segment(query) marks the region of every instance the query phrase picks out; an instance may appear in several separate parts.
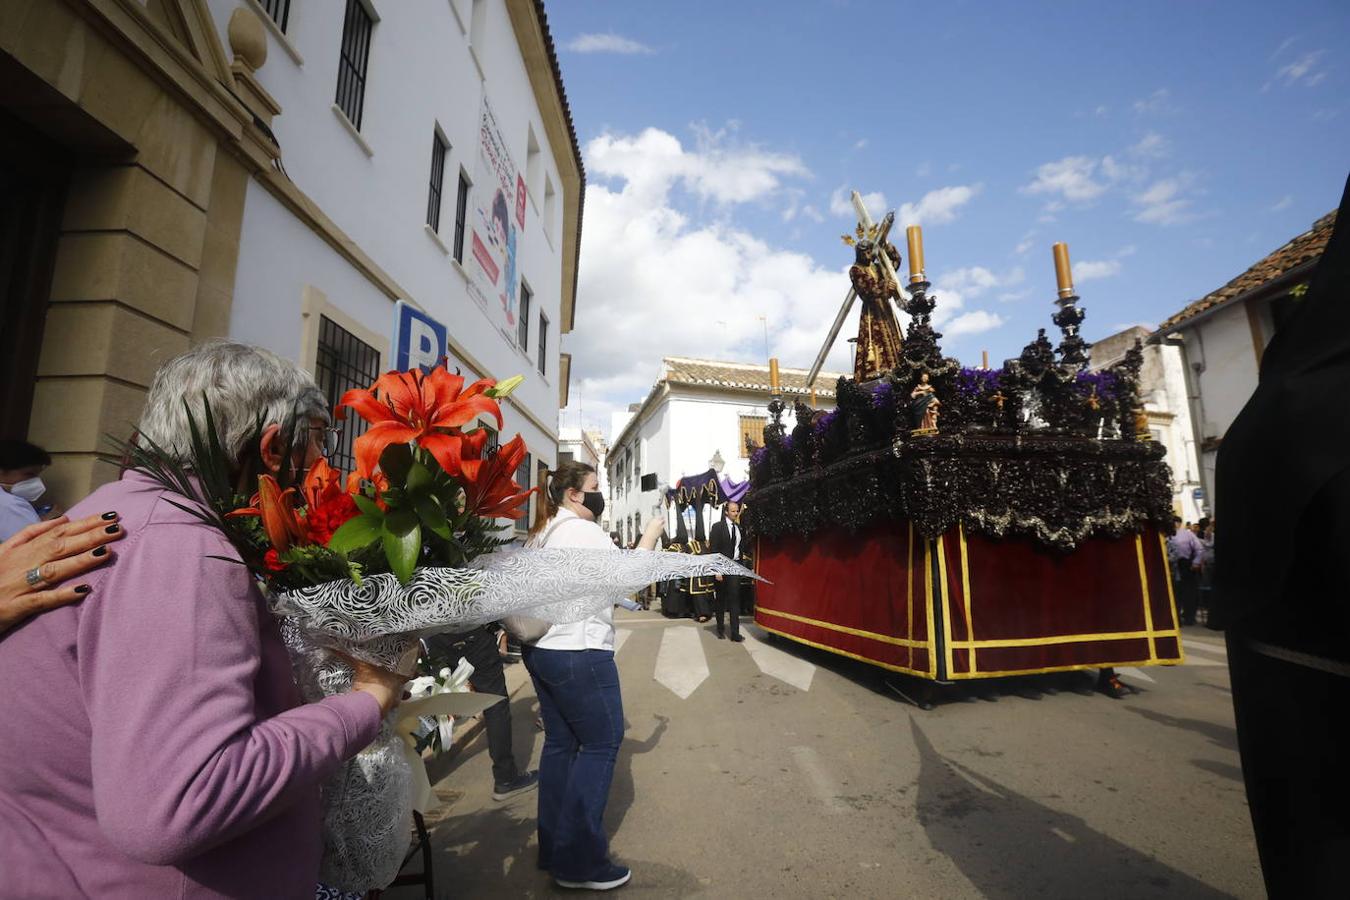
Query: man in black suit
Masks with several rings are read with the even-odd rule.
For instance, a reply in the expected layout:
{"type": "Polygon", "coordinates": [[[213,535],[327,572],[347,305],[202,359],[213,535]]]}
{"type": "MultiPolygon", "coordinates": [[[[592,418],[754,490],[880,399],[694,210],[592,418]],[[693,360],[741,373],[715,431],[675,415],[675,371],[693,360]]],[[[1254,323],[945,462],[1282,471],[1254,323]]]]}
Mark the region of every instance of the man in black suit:
{"type": "MultiPolygon", "coordinates": [[[[740,562],[744,559],[743,532],[739,524],[740,504],[730,500],[725,507],[723,519],[713,525],[709,538],[710,552],[719,553],[736,562],[740,562]]],[[[724,616],[730,614],[731,641],[740,642],[744,640],[740,633],[740,611],[741,577],[732,575],[720,576],[716,577],[716,604],[715,608],[717,637],[722,640],[726,637],[724,629],[724,616]]]]}

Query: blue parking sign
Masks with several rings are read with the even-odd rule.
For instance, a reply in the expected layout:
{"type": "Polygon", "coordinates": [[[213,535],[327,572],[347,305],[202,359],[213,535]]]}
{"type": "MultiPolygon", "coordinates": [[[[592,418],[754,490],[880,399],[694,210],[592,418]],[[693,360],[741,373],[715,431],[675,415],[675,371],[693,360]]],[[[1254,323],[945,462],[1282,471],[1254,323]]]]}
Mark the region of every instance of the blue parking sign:
{"type": "Polygon", "coordinates": [[[395,313],[396,319],[393,338],[393,353],[395,368],[400,371],[406,371],[416,367],[428,369],[438,364],[447,353],[448,330],[446,326],[404,301],[397,301],[395,313]]]}

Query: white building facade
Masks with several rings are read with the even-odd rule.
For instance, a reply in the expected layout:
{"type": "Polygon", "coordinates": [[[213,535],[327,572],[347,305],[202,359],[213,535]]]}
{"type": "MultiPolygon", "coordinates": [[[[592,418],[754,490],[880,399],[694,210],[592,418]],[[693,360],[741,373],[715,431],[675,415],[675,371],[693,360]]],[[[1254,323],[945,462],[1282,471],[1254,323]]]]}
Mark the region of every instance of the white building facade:
{"type": "Polygon", "coordinates": [[[1164,322],[1149,340],[1175,349],[1180,353],[1199,460],[1199,478],[1204,495],[1203,514],[1213,514],[1215,473],[1219,448],[1225,434],[1257,386],[1262,353],[1280,326],[1292,313],[1307,286],[1308,279],[1333,230],[1336,216],[1334,211],[1316,221],[1313,226],[1261,260],[1226,285],[1193,302],[1164,322]]]}
{"type": "MultiPolygon", "coordinates": [[[[1171,470],[1173,509],[1184,521],[1194,522],[1207,513],[1204,490],[1200,478],[1197,448],[1187,394],[1187,384],[1183,358],[1179,348],[1145,343],[1139,381],[1139,392],[1148,421],[1151,438],[1166,449],[1165,460],[1171,470]]],[[[1106,368],[1120,361],[1137,340],[1144,341],[1150,337],[1149,329],[1135,326],[1093,343],[1090,352],[1090,367],[1094,370],[1106,368]]]]}
{"type": "MultiPolygon", "coordinates": [[[[620,427],[611,437],[608,459],[609,487],[607,506],[611,516],[611,527],[626,545],[641,535],[643,526],[661,511],[661,492],[683,476],[699,474],[713,468],[734,482],[744,481],[749,475],[749,455],[744,445],[747,436],[762,445],[763,428],[768,421],[771,392],[768,366],[671,357],[663,360],[663,374],[644,401],[631,412],[615,418],[620,427]]],[[[814,393],[805,386],[806,370],[780,369],[782,398],[789,408],[783,421],[790,430],[796,424],[790,407],[798,399],[816,403],[821,409],[833,408],[838,373],[819,373],[814,393]]]]}
{"type": "MultiPolygon", "coordinates": [[[[300,191],[302,200],[284,199],[252,177],[247,183],[228,336],[267,347],[311,370],[332,401],[396,365],[395,312],[400,301],[446,329],[445,356],[467,379],[527,377],[504,405],[504,439],[519,431],[530,453],[517,478],[528,488],[558,456],[557,412],[566,402],[570,360],[559,352],[560,335],[572,330],[584,172],[542,3],[534,0],[206,0],[223,43],[229,47],[244,15],[256,16],[265,25],[266,61],[253,72],[262,102],[278,109],[269,126],[280,148],[279,166],[300,191]]],[[[351,424],[337,461],[350,464],[351,424]]]]}

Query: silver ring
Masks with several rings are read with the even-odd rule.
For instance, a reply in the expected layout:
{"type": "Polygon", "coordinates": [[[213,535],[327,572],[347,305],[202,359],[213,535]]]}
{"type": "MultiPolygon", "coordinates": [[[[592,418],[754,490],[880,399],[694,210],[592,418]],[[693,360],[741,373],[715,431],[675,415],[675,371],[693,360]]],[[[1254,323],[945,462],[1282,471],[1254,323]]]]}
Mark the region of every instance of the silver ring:
{"type": "Polygon", "coordinates": [[[25,578],[29,587],[37,587],[45,582],[46,580],[40,571],[41,567],[36,567],[26,572],[25,578]]]}

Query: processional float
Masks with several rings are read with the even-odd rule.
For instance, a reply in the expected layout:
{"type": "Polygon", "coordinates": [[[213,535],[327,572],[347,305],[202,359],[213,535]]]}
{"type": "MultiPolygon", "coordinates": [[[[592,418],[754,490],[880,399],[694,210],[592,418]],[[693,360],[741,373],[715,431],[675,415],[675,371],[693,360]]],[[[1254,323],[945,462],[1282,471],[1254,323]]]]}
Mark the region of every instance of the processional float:
{"type": "Polygon", "coordinates": [[[1162,447],[1151,441],[1137,386],[1143,353],[1138,341],[1121,361],[1102,371],[1087,372],[1087,344],[1077,332],[1085,314],[1074,292],[1066,245],[1054,245],[1059,310],[1051,318],[1063,334],[1056,349],[1044,331],[1000,369],[967,368],[942,353],[930,318],[937,303],[924,272],[922,233],[916,225],[908,227],[909,291],[898,289],[899,252],[887,239],[893,215],[874,225],[855,191],[858,220],[849,294],[807,381],[810,389],[855,300],[863,302],[853,378],[839,378],[836,409],[818,413],[796,396],[792,430],[783,421],[787,405],[775,378],[763,446],[751,446],[750,489],[745,516],[756,541],[755,563],[761,577],[754,619],[770,633],[925,680],[924,703],[931,702],[932,685],[972,679],[1121,666],[1174,665],[1184,661],[1164,539],[1172,522],[1170,478],[1162,447]],[[892,303],[911,317],[902,337],[892,303]]]}

